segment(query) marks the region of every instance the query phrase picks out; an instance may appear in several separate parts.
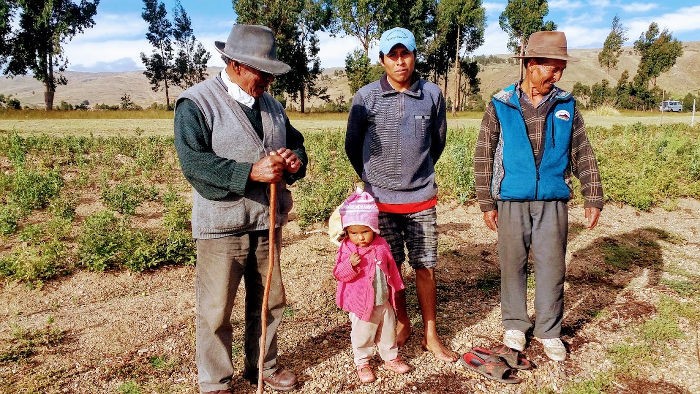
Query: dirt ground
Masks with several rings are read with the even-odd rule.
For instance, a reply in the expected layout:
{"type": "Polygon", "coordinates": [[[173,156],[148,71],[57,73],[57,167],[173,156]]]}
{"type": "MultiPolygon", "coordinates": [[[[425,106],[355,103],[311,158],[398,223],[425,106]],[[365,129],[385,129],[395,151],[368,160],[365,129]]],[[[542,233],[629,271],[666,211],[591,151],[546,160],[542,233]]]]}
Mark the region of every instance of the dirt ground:
{"type": "MultiPolygon", "coordinates": [[[[347,315],[334,306],[335,283],[331,274],[335,249],[320,226],[302,232],[293,217],[283,235],[282,267],[289,305],[279,332],[280,363],[294,371],[300,380],[298,393],[384,392],[388,393],[563,392],[577,382],[594,382],[602,376],[613,376],[607,392],[700,393],[700,355],[697,323],[681,317],[677,322],[684,335],[655,349],[660,359],[636,364],[622,374],[608,349],[640,341],[640,325],[658,315],[659,302],[664,296],[698,307],[698,292],[681,295],[664,284],[680,272],[687,278],[700,278],[700,201],[680,200],[674,210],[655,209],[645,213],[626,206],[607,205],[596,230],[585,230],[582,207],[571,207],[564,335],[570,354],[564,363],[549,362],[538,343],[532,340],[524,354],[538,366],[534,370],[517,372],[523,383],[508,386],[488,380],[459,366],[438,361],[420,348],[422,324],[415,297],[414,274],[404,266],[410,310],[415,332],[400,353],[416,369],[402,377],[379,370],[377,383],[362,386],[357,381],[352,363],[347,315]],[[617,267],[604,262],[610,250],[630,252],[617,267]]],[[[0,392],[53,393],[197,393],[194,357],[194,267],[172,267],[142,274],[123,272],[98,273],[78,272],[35,289],[14,282],[0,283],[0,352],[17,345],[17,331],[34,332],[50,328],[60,333],[59,339],[34,346],[33,352],[15,361],[0,361],[0,392]]],[[[441,204],[438,208],[440,255],[438,270],[438,326],[441,335],[453,349],[464,353],[474,346],[492,346],[500,342],[499,278],[495,234],[485,229],[477,205],[441,204]]],[[[241,378],[242,299],[244,291],[240,289],[234,313],[234,360],[236,373],[231,384],[234,392],[253,392],[256,388],[241,378]]]]}

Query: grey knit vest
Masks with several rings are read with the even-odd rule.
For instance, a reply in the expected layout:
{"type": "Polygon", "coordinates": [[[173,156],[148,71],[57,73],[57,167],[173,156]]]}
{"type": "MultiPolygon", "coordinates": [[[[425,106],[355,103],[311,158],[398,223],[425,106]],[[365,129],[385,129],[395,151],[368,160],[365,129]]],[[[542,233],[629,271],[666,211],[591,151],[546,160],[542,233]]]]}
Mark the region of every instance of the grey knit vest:
{"type": "MultiPolygon", "coordinates": [[[[263,141],[259,138],[246,115],[235,100],[229,95],[222,79],[218,76],[195,85],[183,92],[180,97],[192,100],[199,108],[205,118],[212,136],[212,149],[216,155],[239,162],[255,163],[268,152],[286,146],[286,135],[284,109],[280,103],[266,92],[259,100],[262,119],[264,136],[263,141]]],[[[194,239],[210,239],[252,231],[265,230],[269,229],[269,184],[250,181],[243,196],[231,194],[223,200],[217,201],[206,199],[193,189],[192,230],[194,239]]],[[[276,228],[287,222],[287,215],[292,205],[291,193],[286,188],[285,182],[280,182],[277,187],[278,193],[276,228]]]]}

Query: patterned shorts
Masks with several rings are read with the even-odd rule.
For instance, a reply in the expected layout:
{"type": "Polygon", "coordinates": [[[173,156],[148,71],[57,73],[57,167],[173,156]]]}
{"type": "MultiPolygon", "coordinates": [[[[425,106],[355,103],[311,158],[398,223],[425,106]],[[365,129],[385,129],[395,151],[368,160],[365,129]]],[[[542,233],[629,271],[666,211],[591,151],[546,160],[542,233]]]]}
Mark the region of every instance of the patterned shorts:
{"type": "Polygon", "coordinates": [[[437,237],[436,209],[434,207],[416,213],[406,214],[399,214],[380,212],[379,219],[380,235],[386,240],[390,247],[394,258],[399,267],[405,260],[405,247],[408,251],[408,260],[411,267],[415,269],[422,268],[434,268],[437,263],[437,237]]]}

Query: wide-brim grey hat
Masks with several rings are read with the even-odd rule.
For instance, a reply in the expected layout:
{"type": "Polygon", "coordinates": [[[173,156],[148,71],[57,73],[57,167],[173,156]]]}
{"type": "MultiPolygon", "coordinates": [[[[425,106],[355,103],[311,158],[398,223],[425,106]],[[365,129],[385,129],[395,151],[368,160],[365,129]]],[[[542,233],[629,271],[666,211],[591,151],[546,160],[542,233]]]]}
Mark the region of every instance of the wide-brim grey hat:
{"type": "Polygon", "coordinates": [[[277,59],[276,54],[276,47],[273,33],[271,29],[265,26],[257,25],[247,25],[237,24],[233,26],[226,42],[215,41],[216,49],[223,55],[260,71],[275,75],[280,75],[289,72],[291,67],[285,63],[277,59]]]}
{"type": "Polygon", "coordinates": [[[578,59],[568,55],[567,44],[567,40],[564,32],[558,31],[538,31],[530,35],[523,55],[517,55],[512,58],[539,58],[556,59],[570,61],[577,61],[578,59]]]}

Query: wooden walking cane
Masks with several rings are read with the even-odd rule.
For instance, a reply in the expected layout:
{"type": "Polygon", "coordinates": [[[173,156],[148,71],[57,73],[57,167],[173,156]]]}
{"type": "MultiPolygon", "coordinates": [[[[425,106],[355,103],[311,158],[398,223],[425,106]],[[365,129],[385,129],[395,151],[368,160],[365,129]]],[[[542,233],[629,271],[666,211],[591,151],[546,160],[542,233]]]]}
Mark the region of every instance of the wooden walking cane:
{"type": "Polygon", "coordinates": [[[261,311],[261,332],[258,365],[258,384],[257,393],[263,393],[263,369],[265,354],[267,327],[267,314],[270,286],[275,261],[276,243],[276,217],[277,195],[277,187],[276,183],[270,183],[270,215],[269,235],[268,268],[265,285],[261,311]]]}

